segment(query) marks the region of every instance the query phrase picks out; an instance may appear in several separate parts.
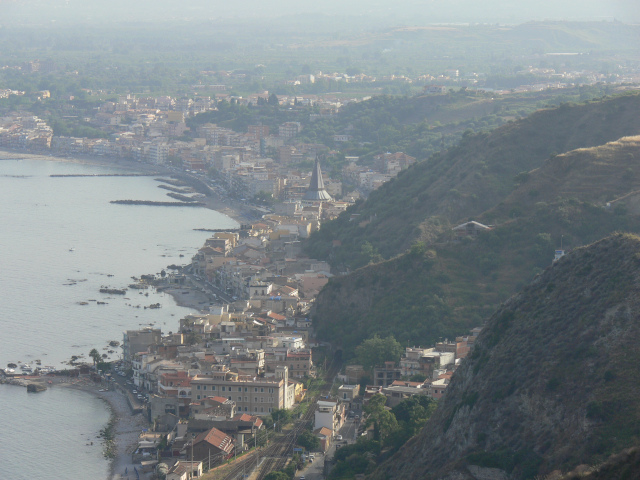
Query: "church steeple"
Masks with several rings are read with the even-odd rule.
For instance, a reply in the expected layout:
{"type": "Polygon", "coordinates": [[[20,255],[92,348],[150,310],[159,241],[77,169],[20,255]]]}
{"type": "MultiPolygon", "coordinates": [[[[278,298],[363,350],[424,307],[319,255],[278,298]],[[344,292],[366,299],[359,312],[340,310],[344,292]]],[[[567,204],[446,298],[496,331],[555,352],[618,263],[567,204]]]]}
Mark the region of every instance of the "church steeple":
{"type": "Polygon", "coordinates": [[[315,201],[330,201],[333,199],[325,189],[318,157],[316,157],[314,168],[313,170],[309,187],[303,198],[304,200],[315,201]]]}

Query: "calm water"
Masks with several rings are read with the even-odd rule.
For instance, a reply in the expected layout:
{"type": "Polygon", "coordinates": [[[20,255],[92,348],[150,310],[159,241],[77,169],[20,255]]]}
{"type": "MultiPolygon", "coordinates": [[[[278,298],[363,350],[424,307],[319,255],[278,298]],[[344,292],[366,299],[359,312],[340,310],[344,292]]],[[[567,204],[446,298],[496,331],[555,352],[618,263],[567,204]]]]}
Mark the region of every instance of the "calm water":
{"type": "MultiPolygon", "coordinates": [[[[208,235],[193,228],[232,228],[238,226],[235,221],[210,209],[114,205],[108,201],[118,199],[170,200],[152,177],[95,177],[49,178],[51,174],[114,173],[106,167],[32,160],[0,160],[0,366],[19,361],[32,364],[39,358],[43,364],[59,367],[73,355],[85,355],[94,347],[114,360],[120,356],[120,348],[108,354],[107,341],[121,340],[124,330],[152,324],[165,332],[177,330],[179,318],[191,311],[175,305],[171,296],[149,292],[148,298],[131,289],[124,297],[98,293],[101,286],[126,287],[134,276],[158,272],[167,265],[187,263],[208,235]],[[144,305],[162,304],[159,310],[144,310],[144,305]]],[[[93,449],[85,448],[86,439],[80,433],[94,436],[107,419],[108,413],[100,401],[87,400],[87,395],[63,389],[29,397],[21,388],[0,386],[0,458],[11,459],[3,464],[5,478],[60,478],[60,470],[65,477],[98,478],[107,473],[86,476],[90,464],[98,472],[106,472],[106,464],[93,449]],[[47,470],[33,460],[35,436],[42,440],[47,451],[47,470]],[[75,427],[64,412],[83,411],[88,416],[75,427]],[[51,422],[52,412],[56,412],[60,422],[69,422],[68,436],[58,422],[51,422]],[[71,444],[79,454],[76,464],[65,453],[71,444]],[[13,445],[9,458],[6,444],[13,445]]]]}

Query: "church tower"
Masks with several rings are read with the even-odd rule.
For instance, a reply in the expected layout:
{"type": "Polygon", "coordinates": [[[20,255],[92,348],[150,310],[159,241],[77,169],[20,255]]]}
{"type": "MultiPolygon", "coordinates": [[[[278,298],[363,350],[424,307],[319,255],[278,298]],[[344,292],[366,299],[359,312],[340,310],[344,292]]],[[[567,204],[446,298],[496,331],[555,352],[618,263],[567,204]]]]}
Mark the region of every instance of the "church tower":
{"type": "Polygon", "coordinates": [[[319,162],[317,156],[313,170],[309,187],[302,200],[311,201],[332,201],[332,197],[330,195],[325,189],[319,162]]]}

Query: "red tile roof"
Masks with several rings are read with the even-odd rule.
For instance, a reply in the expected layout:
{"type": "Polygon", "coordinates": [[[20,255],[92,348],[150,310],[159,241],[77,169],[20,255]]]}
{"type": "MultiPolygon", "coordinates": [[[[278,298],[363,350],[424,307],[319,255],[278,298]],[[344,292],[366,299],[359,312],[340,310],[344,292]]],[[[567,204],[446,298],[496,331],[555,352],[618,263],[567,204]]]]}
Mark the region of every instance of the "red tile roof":
{"type": "Polygon", "coordinates": [[[211,445],[227,453],[231,452],[233,448],[233,442],[232,438],[227,435],[223,432],[215,428],[213,428],[208,431],[204,432],[197,436],[194,441],[194,445],[203,442],[209,443],[211,445]]]}

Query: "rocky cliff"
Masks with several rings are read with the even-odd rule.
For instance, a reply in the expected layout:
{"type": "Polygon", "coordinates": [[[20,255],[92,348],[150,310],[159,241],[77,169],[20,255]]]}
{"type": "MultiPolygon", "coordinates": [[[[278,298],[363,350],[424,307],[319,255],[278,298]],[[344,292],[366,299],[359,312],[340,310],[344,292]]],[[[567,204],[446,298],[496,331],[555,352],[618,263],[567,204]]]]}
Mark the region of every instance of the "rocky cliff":
{"type": "Polygon", "coordinates": [[[580,464],[593,464],[603,461],[610,455],[636,444],[640,436],[640,347],[640,236],[617,234],[585,247],[575,250],[547,269],[519,293],[505,302],[489,320],[472,354],[454,375],[445,398],[423,431],[406,445],[372,477],[381,479],[434,478],[460,479],[501,478],[532,478],[555,471],[569,472],[580,464]]]}

